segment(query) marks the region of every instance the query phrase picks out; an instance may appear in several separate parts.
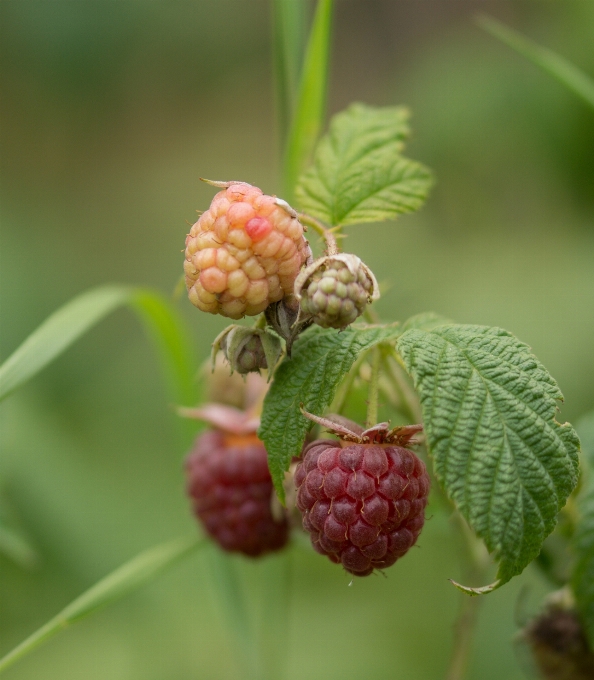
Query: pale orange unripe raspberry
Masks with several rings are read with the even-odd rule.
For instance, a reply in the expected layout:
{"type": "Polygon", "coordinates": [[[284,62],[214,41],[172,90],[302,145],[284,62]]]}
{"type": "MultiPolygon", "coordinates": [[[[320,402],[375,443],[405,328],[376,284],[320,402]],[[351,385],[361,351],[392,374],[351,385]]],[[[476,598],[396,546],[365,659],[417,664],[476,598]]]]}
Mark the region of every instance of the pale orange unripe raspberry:
{"type": "Polygon", "coordinates": [[[259,314],[270,304],[292,293],[295,279],[309,254],[309,246],[303,235],[303,227],[290,207],[275,197],[266,195],[258,188],[243,182],[215,183],[224,187],[213,199],[210,207],[192,227],[187,237],[184,264],[186,286],[190,301],[201,310],[235,319],[259,314]]]}

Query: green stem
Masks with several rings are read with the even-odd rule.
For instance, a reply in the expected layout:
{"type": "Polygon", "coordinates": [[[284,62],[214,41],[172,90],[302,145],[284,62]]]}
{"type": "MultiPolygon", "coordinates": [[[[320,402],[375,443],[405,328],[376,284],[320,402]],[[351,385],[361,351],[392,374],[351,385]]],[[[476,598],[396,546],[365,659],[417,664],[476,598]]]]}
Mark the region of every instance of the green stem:
{"type": "Polygon", "coordinates": [[[343,381],[338,390],[329,410],[332,413],[341,414],[354,382],[359,373],[361,365],[366,359],[368,353],[363,353],[357,360],[343,381]]]}
{"type": "MultiPolygon", "coordinates": [[[[406,417],[410,419],[411,423],[418,423],[422,422],[422,415],[420,405],[416,396],[407,383],[402,372],[399,365],[390,362],[389,357],[384,355],[384,361],[385,375],[393,387],[400,401],[400,409],[406,417]]],[[[394,356],[394,349],[390,346],[388,350],[390,356],[394,356]]]]}
{"type": "Polygon", "coordinates": [[[335,234],[338,233],[338,228],[330,229],[328,228],[315,218],[305,213],[298,213],[298,219],[305,225],[312,228],[318,234],[323,237],[326,243],[326,251],[327,255],[336,255],[339,251],[335,234]]]}
{"type": "MultiPolygon", "coordinates": [[[[478,613],[483,600],[482,596],[471,596],[461,593],[461,600],[459,612],[454,627],[454,643],[446,680],[463,680],[468,667],[472,646],[473,638],[478,618],[478,613]]],[[[487,572],[490,562],[488,554],[484,545],[472,532],[458,511],[453,514],[454,521],[458,524],[464,545],[463,549],[465,570],[464,578],[466,583],[485,583],[488,576],[487,572]]]]}
{"type": "Polygon", "coordinates": [[[379,346],[375,346],[372,351],[371,375],[370,380],[368,396],[367,422],[367,426],[370,427],[376,424],[378,420],[379,385],[379,374],[382,354],[379,346]]]}

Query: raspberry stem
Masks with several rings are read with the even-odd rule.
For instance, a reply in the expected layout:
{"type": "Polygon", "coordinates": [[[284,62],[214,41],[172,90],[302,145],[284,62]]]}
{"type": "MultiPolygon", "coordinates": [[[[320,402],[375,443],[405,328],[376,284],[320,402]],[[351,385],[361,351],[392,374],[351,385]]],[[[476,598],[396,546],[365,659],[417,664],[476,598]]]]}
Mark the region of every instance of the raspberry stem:
{"type": "MultiPolygon", "coordinates": [[[[422,415],[419,403],[414,394],[405,380],[399,365],[395,365],[390,361],[388,356],[384,353],[383,358],[383,366],[386,377],[394,389],[399,403],[394,406],[399,410],[413,423],[422,422],[422,415]]],[[[394,351],[390,346],[389,350],[390,354],[394,351]]]]}
{"type": "MultiPolygon", "coordinates": [[[[478,614],[483,598],[479,597],[471,597],[462,593],[459,595],[462,599],[458,616],[454,624],[454,643],[446,680],[463,680],[466,672],[472,647],[472,641],[477,622],[478,614]]],[[[481,583],[485,582],[490,562],[485,546],[474,535],[459,512],[455,511],[452,518],[457,522],[464,545],[464,550],[466,554],[462,561],[466,572],[464,576],[466,582],[474,582],[481,583]]]]}
{"type": "Polygon", "coordinates": [[[382,355],[380,346],[375,346],[372,351],[371,374],[368,394],[367,427],[375,425],[378,421],[379,384],[379,374],[382,355]]]}
{"type": "Polygon", "coordinates": [[[319,221],[313,217],[304,213],[299,213],[298,216],[299,221],[313,229],[317,233],[323,237],[326,242],[326,254],[329,256],[336,255],[339,251],[338,245],[332,229],[328,229],[319,221]]]}

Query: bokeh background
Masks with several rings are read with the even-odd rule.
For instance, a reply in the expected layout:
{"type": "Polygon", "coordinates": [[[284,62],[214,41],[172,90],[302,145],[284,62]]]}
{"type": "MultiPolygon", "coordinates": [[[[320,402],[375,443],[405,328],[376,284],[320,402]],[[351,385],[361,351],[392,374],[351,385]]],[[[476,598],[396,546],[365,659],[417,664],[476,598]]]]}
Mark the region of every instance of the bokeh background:
{"type": "MultiPolygon", "coordinates": [[[[272,194],[280,188],[271,58],[269,3],[264,0],[124,1],[3,0],[0,4],[1,126],[1,358],[5,358],[53,310],[84,289],[107,282],[142,284],[171,296],[181,270],[183,240],[197,209],[206,209],[214,191],[198,181],[199,176],[250,181],[272,194]]],[[[424,210],[391,223],[348,228],[348,242],[388,287],[376,308],[384,317],[400,319],[430,309],[461,322],[504,326],[529,344],[559,382],[567,400],[560,416],[573,421],[594,407],[592,347],[594,332],[594,112],[556,82],[478,28],[473,20],[477,11],[488,12],[594,73],[592,1],[339,0],[337,4],[329,102],[331,114],[355,99],[376,105],[406,104],[412,109],[414,134],[406,153],[434,169],[438,182],[424,210]]],[[[183,492],[182,462],[185,451],[155,353],[131,313],[119,310],[0,407],[3,510],[28,538],[40,559],[28,570],[0,555],[0,655],[11,648],[99,578],[146,547],[195,530],[183,492]]],[[[291,582],[287,604],[288,643],[264,625],[265,648],[278,654],[285,678],[433,680],[445,676],[459,596],[446,579],[462,577],[459,552],[446,517],[435,511],[415,550],[386,575],[355,582],[314,553],[294,546],[287,558],[291,582]]],[[[242,678],[206,554],[194,556],[152,584],[61,635],[7,671],[6,680],[184,680],[242,678]]],[[[525,650],[512,640],[519,624],[536,609],[548,586],[533,567],[483,603],[468,678],[520,680],[528,670],[525,650]]],[[[177,304],[189,327],[197,361],[206,357],[212,339],[226,320],[202,315],[183,298],[177,304]]],[[[267,593],[265,573],[279,573],[273,559],[261,569],[237,560],[237,570],[255,600],[267,593]]]]}

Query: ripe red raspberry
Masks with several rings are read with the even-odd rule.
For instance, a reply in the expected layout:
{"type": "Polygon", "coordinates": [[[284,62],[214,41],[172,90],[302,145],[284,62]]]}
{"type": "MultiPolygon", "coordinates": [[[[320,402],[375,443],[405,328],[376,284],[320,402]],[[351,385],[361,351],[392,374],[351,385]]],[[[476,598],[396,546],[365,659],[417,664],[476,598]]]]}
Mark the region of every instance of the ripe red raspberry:
{"type": "Polygon", "coordinates": [[[198,437],[193,450],[186,460],[186,468],[188,479],[188,492],[192,499],[194,511],[211,537],[226,551],[239,552],[252,557],[283,548],[288,540],[289,528],[286,517],[274,519],[271,508],[273,486],[267,464],[267,454],[263,444],[254,434],[235,434],[214,430],[205,432],[198,437]]]}
{"type": "Polygon", "coordinates": [[[383,569],[392,565],[414,545],[424,524],[424,513],[430,484],[424,463],[410,450],[396,445],[337,442],[332,440],[316,440],[305,448],[304,455],[295,472],[295,481],[297,488],[297,506],[302,513],[304,529],[309,532],[314,549],[336,563],[341,563],[345,570],[357,576],[368,576],[375,569],[383,569]]]}
{"type": "Polygon", "coordinates": [[[303,235],[303,227],[287,204],[273,196],[264,195],[260,189],[243,182],[216,182],[216,186],[225,187],[214,198],[210,207],[191,228],[186,240],[184,271],[189,298],[194,305],[203,311],[236,319],[259,314],[270,304],[293,292],[294,281],[311,251],[303,235]]]}

